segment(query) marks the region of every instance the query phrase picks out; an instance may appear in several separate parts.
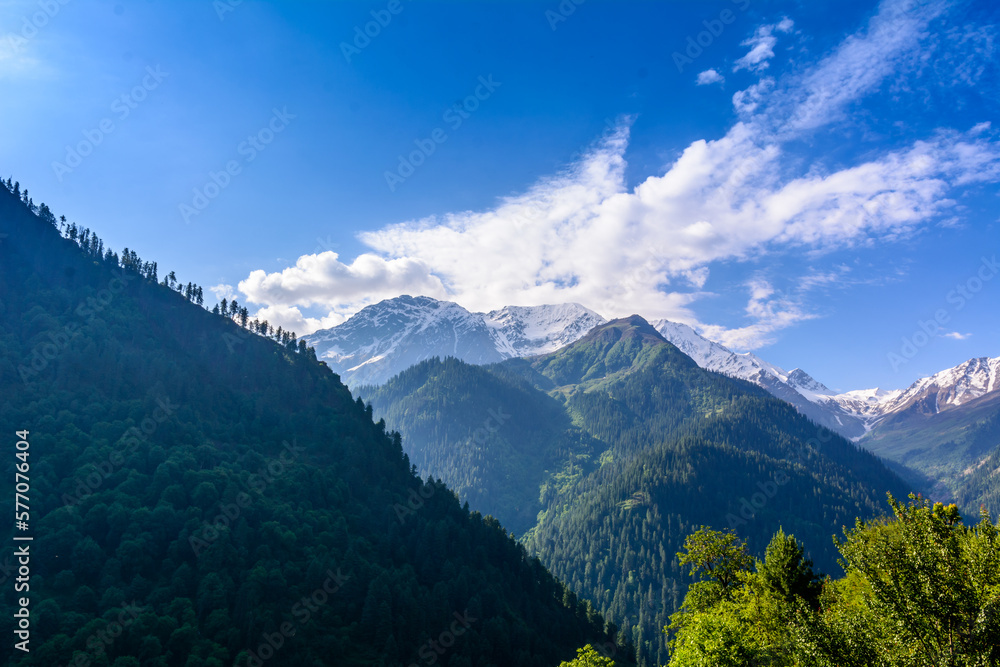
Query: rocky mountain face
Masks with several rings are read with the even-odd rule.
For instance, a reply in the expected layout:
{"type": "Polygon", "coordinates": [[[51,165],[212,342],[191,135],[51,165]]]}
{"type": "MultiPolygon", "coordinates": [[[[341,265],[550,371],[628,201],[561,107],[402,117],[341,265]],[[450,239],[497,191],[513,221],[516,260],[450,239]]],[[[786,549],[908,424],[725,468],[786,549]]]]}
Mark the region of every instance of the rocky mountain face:
{"type": "Polygon", "coordinates": [[[472,364],[487,364],[515,357],[530,356],[552,352],[578,339],[595,326],[606,321],[601,316],[577,304],[527,307],[507,307],[487,313],[473,313],[457,304],[422,296],[414,297],[404,295],[367,307],[342,324],[305,337],[309,345],[315,347],[318,357],[327,363],[350,386],[382,384],[410,366],[433,357],[453,357],[472,364]]]}

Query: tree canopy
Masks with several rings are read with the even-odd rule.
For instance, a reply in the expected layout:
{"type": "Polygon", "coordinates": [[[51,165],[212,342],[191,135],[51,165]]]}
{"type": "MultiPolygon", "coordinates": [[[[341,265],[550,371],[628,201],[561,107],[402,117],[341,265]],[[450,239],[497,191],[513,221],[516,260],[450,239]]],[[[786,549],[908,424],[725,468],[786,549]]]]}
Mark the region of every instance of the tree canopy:
{"type": "MultiPolygon", "coordinates": [[[[763,560],[736,572],[737,584],[730,595],[704,596],[703,587],[717,582],[704,566],[692,571],[703,580],[691,586],[682,609],[664,631],[671,634],[671,667],[748,664],[781,666],[934,667],[988,667],[1000,664],[1000,523],[994,524],[984,509],[977,524],[965,525],[956,506],[934,503],[913,494],[906,504],[888,495],[892,516],[868,522],[858,521],[837,543],[846,575],[819,580],[794,537],[777,532],[763,560]]],[[[703,528],[688,538],[682,558],[702,562],[706,553],[733,553],[736,548],[732,536],[703,528]]]]}

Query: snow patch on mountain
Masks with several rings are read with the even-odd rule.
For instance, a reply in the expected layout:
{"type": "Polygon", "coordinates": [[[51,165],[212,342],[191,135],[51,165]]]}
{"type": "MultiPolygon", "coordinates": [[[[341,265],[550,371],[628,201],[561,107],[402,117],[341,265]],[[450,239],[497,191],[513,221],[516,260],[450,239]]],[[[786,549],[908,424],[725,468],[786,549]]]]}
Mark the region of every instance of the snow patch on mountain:
{"type": "MultiPolygon", "coordinates": [[[[428,358],[452,356],[472,364],[488,364],[508,359],[549,353],[577,341],[593,328],[606,322],[603,317],[579,304],[531,306],[509,306],[486,313],[472,313],[458,304],[425,297],[400,296],[365,308],[342,324],[304,338],[349,386],[383,383],[407,368],[428,358]]],[[[659,319],[651,323],[658,332],[705,369],[749,381],[787,402],[818,423],[857,441],[884,419],[921,401],[922,408],[941,412],[951,409],[1000,389],[1000,358],[976,358],[922,379],[903,390],[867,389],[836,393],[799,368],[787,371],[751,353],[737,353],[698,334],[691,326],[659,319]]]]}
{"type": "Polygon", "coordinates": [[[952,368],[941,371],[931,376],[919,379],[903,391],[891,392],[879,401],[883,413],[894,413],[906,408],[913,403],[932,394],[936,396],[935,406],[938,412],[961,406],[986,394],[1000,389],[1000,357],[994,358],[981,357],[972,359],[952,368]]]}
{"type": "Polygon", "coordinates": [[[737,353],[700,335],[689,326],[660,319],[652,324],[668,340],[694,359],[701,367],[752,382],[791,404],[818,423],[856,440],[875,428],[882,419],[907,408],[918,401],[933,398],[933,404],[938,412],[962,405],[1000,388],[1000,358],[976,358],[917,381],[905,390],[866,389],[835,393],[799,368],[789,372],[750,353],[737,353]]]}
{"type": "Polygon", "coordinates": [[[580,339],[593,328],[607,321],[602,316],[578,304],[565,304],[531,307],[509,306],[483,314],[486,323],[497,332],[498,349],[512,357],[534,356],[553,352],[580,339]]]}
{"type": "Polygon", "coordinates": [[[550,352],[576,341],[595,326],[604,323],[604,318],[578,304],[568,304],[521,307],[510,306],[487,313],[472,313],[456,303],[403,295],[365,308],[340,325],[305,336],[307,344],[314,347],[319,358],[324,361],[351,386],[383,383],[410,366],[432,357],[454,357],[473,364],[487,364],[514,357],[529,356],[550,352]]]}
{"type": "Polygon", "coordinates": [[[663,319],[651,323],[665,338],[694,360],[702,368],[757,383],[765,376],[806,392],[814,394],[821,390],[826,396],[831,392],[800,369],[796,369],[790,373],[779,367],[766,361],[751,353],[736,353],[718,343],[708,340],[687,325],[663,319]]]}

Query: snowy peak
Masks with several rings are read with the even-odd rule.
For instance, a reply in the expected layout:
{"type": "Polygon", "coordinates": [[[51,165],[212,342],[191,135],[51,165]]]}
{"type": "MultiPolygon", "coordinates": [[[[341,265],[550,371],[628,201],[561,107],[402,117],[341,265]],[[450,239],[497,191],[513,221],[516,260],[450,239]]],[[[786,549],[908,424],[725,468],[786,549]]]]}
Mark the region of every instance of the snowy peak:
{"type": "Polygon", "coordinates": [[[702,368],[734,377],[758,383],[758,379],[764,376],[773,377],[785,383],[789,374],[784,370],[765,361],[750,353],[736,353],[718,343],[709,340],[698,334],[690,326],[663,319],[652,322],[654,328],[673,344],[690,357],[702,368]]]}
{"type": "Polygon", "coordinates": [[[531,356],[550,353],[572,343],[581,338],[594,327],[607,322],[602,316],[578,304],[565,304],[530,307],[510,306],[484,314],[485,322],[498,333],[498,342],[507,344],[502,351],[512,356],[531,356]]]}
{"type": "Polygon", "coordinates": [[[919,379],[903,391],[891,392],[881,398],[878,404],[883,414],[895,413],[905,409],[917,402],[932,399],[935,413],[944,411],[961,406],[986,394],[1000,389],[1000,357],[994,358],[981,357],[972,359],[952,368],[941,371],[931,376],[919,379]]]}
{"type": "Polygon", "coordinates": [[[818,396],[831,396],[833,392],[823,384],[813,378],[807,373],[800,369],[795,369],[788,374],[787,382],[802,394],[809,393],[818,396]]]}
{"type": "MultiPolygon", "coordinates": [[[[486,313],[474,313],[453,302],[405,295],[367,307],[340,325],[305,337],[319,355],[348,385],[380,384],[414,364],[431,357],[455,357],[472,364],[488,364],[511,358],[547,354],[577,341],[594,328],[607,322],[598,314],[576,303],[535,306],[509,306],[486,313]]],[[[904,390],[867,389],[837,394],[799,368],[787,371],[750,353],[737,353],[698,334],[692,327],[664,319],[651,322],[656,331],[705,369],[749,381],[787,402],[818,423],[855,440],[868,433],[887,417],[914,406],[922,412],[934,414],[956,408],[1000,388],[1000,358],[976,358],[917,381],[904,390]]]]}
{"type": "Polygon", "coordinates": [[[859,437],[868,431],[863,418],[831,401],[832,391],[799,368],[789,372],[750,353],[737,353],[718,343],[708,340],[686,325],[659,319],[652,324],[668,340],[693,359],[702,368],[745,380],[760,386],[773,395],[791,404],[802,413],[814,421],[848,437],[859,437]]]}
{"type": "Polygon", "coordinates": [[[316,349],[318,355],[351,386],[383,383],[405,369],[428,358],[451,356],[473,364],[488,364],[519,356],[528,356],[550,352],[577,340],[595,326],[604,322],[604,318],[578,304],[569,304],[520,307],[509,306],[489,313],[474,313],[453,302],[440,301],[429,297],[405,295],[364,308],[341,325],[306,336],[307,343],[316,349]]]}
{"type": "Polygon", "coordinates": [[[660,319],[653,324],[663,336],[695,360],[701,367],[752,382],[791,404],[815,421],[848,437],[858,438],[870,431],[884,418],[920,403],[921,409],[935,413],[958,407],[985,394],[1000,389],[1000,358],[977,358],[917,381],[905,390],[866,389],[837,394],[799,368],[788,372],[749,353],[739,354],[701,336],[689,326],[660,319]]]}
{"type": "Polygon", "coordinates": [[[471,313],[457,304],[424,297],[413,297],[405,295],[367,307],[342,324],[306,337],[307,343],[315,347],[319,358],[323,360],[350,385],[375,384],[384,382],[402,370],[433,356],[453,356],[474,363],[492,363],[506,358],[497,351],[493,332],[478,315],[471,313]]]}

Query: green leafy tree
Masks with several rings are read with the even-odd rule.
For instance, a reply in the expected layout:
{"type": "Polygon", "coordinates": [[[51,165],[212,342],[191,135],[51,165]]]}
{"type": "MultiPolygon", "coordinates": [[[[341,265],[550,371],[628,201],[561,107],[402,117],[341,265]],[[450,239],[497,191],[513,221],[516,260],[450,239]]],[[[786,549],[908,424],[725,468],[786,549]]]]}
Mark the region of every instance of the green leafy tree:
{"type": "Polygon", "coordinates": [[[839,603],[853,610],[860,626],[853,631],[866,638],[873,651],[883,655],[883,664],[961,666],[1000,664],[1000,526],[992,524],[984,509],[978,525],[964,527],[957,506],[940,504],[912,494],[907,505],[888,495],[896,521],[889,522],[857,523],[853,530],[845,531],[846,539],[838,544],[847,573],[858,579],[856,594],[843,597],[839,603]]]}
{"type": "Polygon", "coordinates": [[[560,663],[559,667],[615,667],[616,664],[612,658],[601,655],[592,645],[588,644],[583,647],[577,649],[577,657],[571,661],[564,661],[560,663]]]}
{"type": "Polygon", "coordinates": [[[692,575],[705,579],[690,586],[681,611],[673,616],[670,628],[677,632],[671,644],[673,651],[670,663],[672,667],[710,665],[733,666],[752,665],[793,666],[803,664],[796,656],[799,639],[789,629],[797,625],[810,623],[811,607],[820,591],[820,586],[799,542],[781,530],[772,538],[763,561],[756,561],[755,571],[750,570],[752,559],[736,534],[700,529],[685,541],[686,553],[678,554],[682,564],[692,564],[692,575]]]}
{"type": "Polygon", "coordinates": [[[717,531],[704,526],[686,539],[683,547],[685,551],[677,554],[680,566],[690,566],[690,575],[702,580],[690,588],[695,594],[688,593],[694,606],[693,611],[701,611],[722,600],[732,600],[733,593],[740,583],[742,575],[748,571],[754,561],[745,544],[733,531],[717,531]]]}

